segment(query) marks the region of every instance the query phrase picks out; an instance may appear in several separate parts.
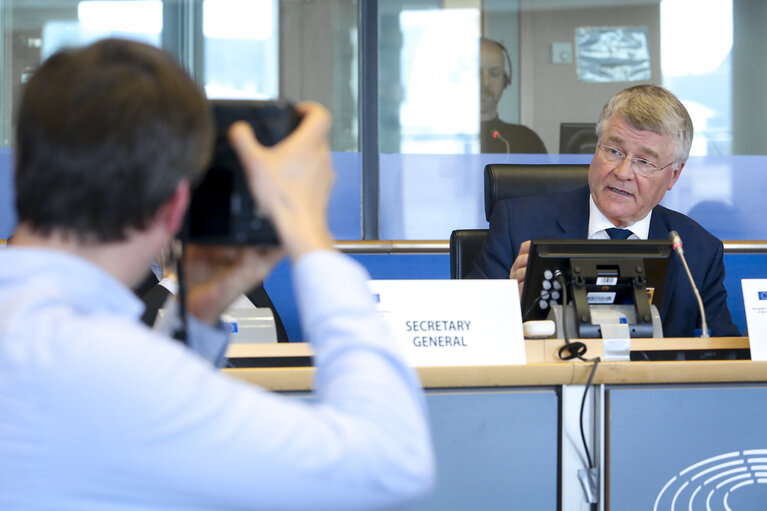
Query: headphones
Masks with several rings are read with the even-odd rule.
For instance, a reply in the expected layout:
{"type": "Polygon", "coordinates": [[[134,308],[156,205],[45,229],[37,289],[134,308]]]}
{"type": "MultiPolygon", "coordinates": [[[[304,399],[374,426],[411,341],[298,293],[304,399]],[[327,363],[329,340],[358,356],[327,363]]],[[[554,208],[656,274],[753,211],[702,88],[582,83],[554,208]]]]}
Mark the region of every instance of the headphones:
{"type": "Polygon", "coordinates": [[[505,60],[506,66],[504,69],[504,88],[508,87],[511,83],[511,69],[512,69],[510,56],[508,51],[504,45],[499,41],[489,38],[483,37],[479,40],[482,42],[493,44],[500,48],[505,60]]]}

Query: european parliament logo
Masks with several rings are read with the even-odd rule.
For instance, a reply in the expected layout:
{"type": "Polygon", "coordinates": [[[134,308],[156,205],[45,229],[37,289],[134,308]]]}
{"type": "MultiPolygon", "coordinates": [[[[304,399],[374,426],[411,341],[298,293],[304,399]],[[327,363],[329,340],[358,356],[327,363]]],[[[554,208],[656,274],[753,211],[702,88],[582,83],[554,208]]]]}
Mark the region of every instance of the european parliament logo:
{"type": "Polygon", "coordinates": [[[761,300],[767,300],[767,291],[759,291],[758,294],[758,299],[761,300]]]}

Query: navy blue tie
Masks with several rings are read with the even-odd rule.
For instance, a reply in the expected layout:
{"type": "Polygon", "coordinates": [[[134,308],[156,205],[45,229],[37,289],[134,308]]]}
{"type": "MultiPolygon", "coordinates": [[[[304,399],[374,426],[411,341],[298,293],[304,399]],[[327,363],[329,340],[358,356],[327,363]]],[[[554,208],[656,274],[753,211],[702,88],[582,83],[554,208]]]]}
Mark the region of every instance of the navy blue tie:
{"type": "Polygon", "coordinates": [[[609,228],[605,230],[611,239],[617,239],[624,240],[629,238],[633,233],[631,230],[615,228],[609,228]]]}

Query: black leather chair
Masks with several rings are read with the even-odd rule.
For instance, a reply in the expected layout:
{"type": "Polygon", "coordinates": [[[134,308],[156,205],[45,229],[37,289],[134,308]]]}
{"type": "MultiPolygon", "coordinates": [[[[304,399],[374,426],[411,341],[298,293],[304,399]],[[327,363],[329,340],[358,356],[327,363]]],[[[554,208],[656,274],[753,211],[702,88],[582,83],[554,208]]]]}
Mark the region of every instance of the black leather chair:
{"type": "MultiPolygon", "coordinates": [[[[489,221],[496,203],[500,200],[565,191],[587,184],[588,172],[588,164],[487,164],[484,171],[484,193],[486,218],[489,221]]],[[[466,278],[473,266],[476,257],[480,251],[488,231],[484,229],[462,229],[452,231],[450,239],[450,256],[451,278],[456,279],[466,278]]]]}
{"type": "Polygon", "coordinates": [[[487,164],[484,171],[485,218],[489,221],[495,205],[498,201],[506,199],[539,195],[567,191],[578,187],[587,184],[588,170],[588,164],[487,164]]]}
{"type": "Polygon", "coordinates": [[[488,229],[464,229],[452,231],[450,239],[450,255],[451,279],[465,279],[472,268],[474,262],[480,251],[488,232],[488,229]]]}
{"type": "Polygon", "coordinates": [[[245,295],[256,307],[263,308],[268,308],[272,311],[275,324],[275,328],[278,342],[289,342],[289,339],[280,316],[265,289],[263,283],[261,283],[245,295]]]}

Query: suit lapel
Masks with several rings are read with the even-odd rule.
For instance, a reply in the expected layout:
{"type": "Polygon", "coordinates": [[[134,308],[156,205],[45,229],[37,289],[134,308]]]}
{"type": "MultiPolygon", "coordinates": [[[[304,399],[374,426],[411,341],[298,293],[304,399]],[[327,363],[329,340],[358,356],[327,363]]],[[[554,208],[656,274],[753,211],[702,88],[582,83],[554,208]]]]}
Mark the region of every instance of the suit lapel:
{"type": "MultiPolygon", "coordinates": [[[[678,256],[672,252],[670,259],[662,302],[658,310],[663,318],[670,305],[678,279],[674,277],[685,271],[681,266],[678,256]]],[[[653,210],[650,227],[648,234],[648,239],[668,239],[668,235],[671,229],[664,208],[657,206],[653,210]]]]}
{"type": "Polygon", "coordinates": [[[668,239],[668,235],[670,230],[664,210],[662,207],[657,206],[653,209],[650,227],[648,233],[648,239],[668,239]]]}
{"type": "Polygon", "coordinates": [[[589,191],[588,186],[585,186],[563,195],[562,199],[557,205],[557,212],[556,219],[564,239],[583,239],[588,237],[589,207],[589,191]]]}

